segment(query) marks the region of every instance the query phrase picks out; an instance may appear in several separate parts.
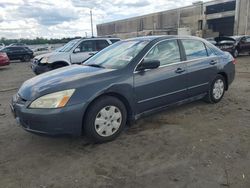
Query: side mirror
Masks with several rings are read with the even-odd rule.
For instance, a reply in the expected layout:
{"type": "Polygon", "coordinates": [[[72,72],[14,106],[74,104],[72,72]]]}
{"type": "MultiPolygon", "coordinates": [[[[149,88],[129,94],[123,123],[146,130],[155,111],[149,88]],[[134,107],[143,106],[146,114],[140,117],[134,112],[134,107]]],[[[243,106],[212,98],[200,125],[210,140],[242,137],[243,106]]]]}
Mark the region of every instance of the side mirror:
{"type": "Polygon", "coordinates": [[[159,67],[160,65],[160,61],[158,60],[146,60],[144,59],[142,63],[138,66],[137,71],[142,71],[148,69],[155,69],[159,67]]]}
{"type": "Polygon", "coordinates": [[[74,53],[79,53],[81,51],[79,47],[77,47],[76,49],[75,47],[74,53]]]}

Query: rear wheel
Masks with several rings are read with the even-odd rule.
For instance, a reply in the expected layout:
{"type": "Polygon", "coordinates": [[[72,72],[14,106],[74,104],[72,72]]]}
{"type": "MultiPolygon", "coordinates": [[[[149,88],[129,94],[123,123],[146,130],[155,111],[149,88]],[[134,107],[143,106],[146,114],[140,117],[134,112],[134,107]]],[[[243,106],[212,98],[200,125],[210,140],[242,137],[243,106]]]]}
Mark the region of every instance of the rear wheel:
{"type": "Polygon", "coordinates": [[[217,103],[223,98],[225,91],[226,86],[225,83],[225,78],[221,75],[217,75],[215,79],[213,81],[210,87],[208,94],[206,98],[206,101],[210,103],[217,103]]]}
{"type": "Polygon", "coordinates": [[[126,123],[127,115],[126,107],[124,105],[120,100],[114,97],[109,96],[105,96],[96,100],[90,107],[87,112],[85,116],[84,123],[83,127],[84,133],[92,142],[99,143],[105,142],[113,140],[120,134],[124,127],[126,123]]]}

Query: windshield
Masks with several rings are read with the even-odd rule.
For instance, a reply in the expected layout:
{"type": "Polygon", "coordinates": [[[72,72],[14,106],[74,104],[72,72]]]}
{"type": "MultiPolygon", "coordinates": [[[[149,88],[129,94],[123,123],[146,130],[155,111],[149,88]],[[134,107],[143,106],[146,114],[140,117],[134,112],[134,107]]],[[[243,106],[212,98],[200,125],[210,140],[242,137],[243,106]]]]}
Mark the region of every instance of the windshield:
{"type": "Polygon", "coordinates": [[[85,62],[84,65],[95,66],[112,69],[119,69],[124,67],[129,64],[132,59],[150,42],[148,41],[144,41],[133,40],[129,41],[124,41],[118,42],[112,45],[101,51],[85,62]]]}
{"type": "Polygon", "coordinates": [[[57,51],[62,52],[68,52],[78,43],[79,39],[75,39],[77,40],[73,40],[67,43],[63,46],[61,48],[57,49],[57,51]]]}

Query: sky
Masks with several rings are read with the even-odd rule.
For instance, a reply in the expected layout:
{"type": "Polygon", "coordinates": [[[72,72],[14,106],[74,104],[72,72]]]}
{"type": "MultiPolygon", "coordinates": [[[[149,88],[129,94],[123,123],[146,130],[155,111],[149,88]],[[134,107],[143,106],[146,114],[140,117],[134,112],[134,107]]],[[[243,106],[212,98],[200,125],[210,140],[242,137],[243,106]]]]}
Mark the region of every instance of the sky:
{"type": "Polygon", "coordinates": [[[19,38],[30,38],[30,39],[38,37],[49,38],[56,38],[80,36],[91,35],[90,13],[90,9],[92,9],[93,15],[94,33],[96,34],[96,24],[128,18],[171,9],[189,5],[198,0],[0,0],[0,38],[2,37],[14,39],[19,38]]]}

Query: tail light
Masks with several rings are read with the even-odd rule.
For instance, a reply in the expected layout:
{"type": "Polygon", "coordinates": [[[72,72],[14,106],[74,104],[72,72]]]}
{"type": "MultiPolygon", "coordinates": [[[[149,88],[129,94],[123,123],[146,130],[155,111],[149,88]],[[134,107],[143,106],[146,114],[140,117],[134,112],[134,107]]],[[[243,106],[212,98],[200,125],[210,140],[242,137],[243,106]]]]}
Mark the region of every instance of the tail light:
{"type": "Polygon", "coordinates": [[[237,62],[236,59],[233,59],[232,63],[233,63],[235,66],[237,62]]]}

